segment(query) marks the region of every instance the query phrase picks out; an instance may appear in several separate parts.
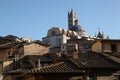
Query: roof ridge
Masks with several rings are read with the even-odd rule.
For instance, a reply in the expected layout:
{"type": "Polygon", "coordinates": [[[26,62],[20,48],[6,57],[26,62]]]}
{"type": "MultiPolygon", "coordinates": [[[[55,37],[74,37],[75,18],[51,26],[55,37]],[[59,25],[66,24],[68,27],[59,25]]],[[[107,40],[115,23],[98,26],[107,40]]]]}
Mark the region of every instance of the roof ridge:
{"type": "Polygon", "coordinates": [[[46,66],[39,68],[34,68],[28,71],[28,73],[35,70],[39,70],[52,67],[57,66],[64,63],[65,62],[61,62],[54,64],[47,66],[46,66]]]}

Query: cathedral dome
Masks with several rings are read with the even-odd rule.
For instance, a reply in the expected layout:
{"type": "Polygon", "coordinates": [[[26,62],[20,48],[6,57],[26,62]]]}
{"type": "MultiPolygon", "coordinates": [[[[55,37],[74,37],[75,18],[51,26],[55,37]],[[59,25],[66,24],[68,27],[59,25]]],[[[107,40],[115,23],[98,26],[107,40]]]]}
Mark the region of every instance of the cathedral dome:
{"type": "Polygon", "coordinates": [[[78,32],[76,33],[80,36],[86,37],[87,35],[85,30],[83,29],[82,28],[80,25],[76,25],[78,26],[74,26],[69,29],[72,31],[78,32]]]}
{"type": "Polygon", "coordinates": [[[62,34],[62,29],[57,27],[52,27],[54,28],[49,29],[47,35],[48,36],[54,36],[62,34]]]}

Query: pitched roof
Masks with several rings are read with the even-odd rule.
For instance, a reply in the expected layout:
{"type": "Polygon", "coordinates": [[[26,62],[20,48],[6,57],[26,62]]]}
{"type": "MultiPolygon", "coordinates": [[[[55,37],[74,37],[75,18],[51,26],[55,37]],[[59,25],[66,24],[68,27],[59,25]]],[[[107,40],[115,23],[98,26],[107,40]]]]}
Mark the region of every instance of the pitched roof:
{"type": "Polygon", "coordinates": [[[12,75],[17,75],[14,77],[19,77],[23,76],[27,74],[32,74],[30,73],[35,74],[42,74],[40,75],[47,74],[81,74],[81,75],[85,73],[85,71],[81,69],[80,69],[73,64],[70,63],[72,62],[67,61],[69,62],[61,62],[47,66],[39,68],[34,68],[30,70],[26,69],[19,69],[6,72],[3,73],[3,75],[9,75],[7,74],[12,75]]]}
{"type": "MultiPolygon", "coordinates": [[[[83,53],[79,54],[79,58],[78,59],[74,59],[70,58],[62,61],[62,62],[52,64],[48,66],[44,66],[39,68],[33,68],[33,67],[28,69],[28,68],[24,70],[24,68],[22,73],[22,70],[15,70],[7,72],[5,73],[8,74],[19,74],[19,73],[23,75],[24,72],[24,76],[26,74],[32,73],[33,74],[57,74],[55,73],[62,74],[80,74],[84,73],[83,69],[96,69],[96,68],[100,70],[101,68],[104,69],[120,69],[120,64],[111,60],[104,56],[100,54],[92,52],[88,52],[90,53],[83,53]]],[[[41,56],[37,55],[29,55],[24,57],[20,60],[23,60],[24,64],[25,65],[27,65],[26,62],[24,62],[24,60],[28,60],[29,59],[33,61],[38,61],[38,58],[39,60],[41,56]]],[[[45,60],[43,57],[43,61],[45,60]]]]}
{"type": "Polygon", "coordinates": [[[33,43],[41,45],[47,47],[48,47],[50,46],[46,44],[41,41],[37,40],[36,41],[28,42],[21,42],[19,47],[26,46],[24,45],[29,45],[33,43]]]}
{"type": "Polygon", "coordinates": [[[13,41],[3,38],[5,37],[0,37],[0,45],[3,44],[8,43],[13,41]]]}
{"type": "Polygon", "coordinates": [[[18,42],[20,43],[12,42],[8,42],[0,45],[0,49],[6,49],[11,48],[15,46],[17,46],[17,47],[22,45],[26,43],[22,42],[18,42]]]}
{"type": "Polygon", "coordinates": [[[0,49],[5,49],[10,48],[14,45],[10,42],[6,43],[0,45],[0,49]]]}
{"type": "Polygon", "coordinates": [[[23,69],[15,69],[17,70],[13,70],[1,73],[4,75],[9,74],[22,74],[26,72],[28,70],[26,69],[27,70],[23,69]]]}
{"type": "Polygon", "coordinates": [[[3,38],[5,39],[9,39],[7,40],[15,41],[16,37],[17,38],[19,37],[12,35],[8,35],[3,38]]]}
{"type": "Polygon", "coordinates": [[[104,40],[100,40],[103,42],[120,42],[120,39],[102,39],[104,40]]]}
{"type": "Polygon", "coordinates": [[[90,53],[79,54],[79,58],[77,59],[72,59],[72,62],[76,64],[78,67],[83,68],[91,68],[89,67],[94,68],[119,68],[120,69],[119,65],[120,67],[120,64],[116,62],[115,62],[100,54],[99,53],[89,52],[90,53]]]}
{"type": "Polygon", "coordinates": [[[47,62],[52,61],[52,58],[48,55],[50,54],[45,54],[43,55],[27,55],[21,58],[19,61],[23,61],[24,62],[29,60],[36,61],[34,62],[38,61],[39,58],[41,62],[47,62]]]}
{"type": "Polygon", "coordinates": [[[40,73],[45,74],[43,73],[47,74],[45,73],[49,74],[53,73],[51,74],[56,73],[69,73],[67,74],[74,73],[83,73],[84,71],[79,69],[79,68],[73,65],[72,66],[70,62],[59,62],[61,63],[57,63],[52,65],[39,68],[35,68],[27,72],[30,73],[34,73],[32,74],[36,73],[40,73]]]}
{"type": "Polygon", "coordinates": [[[39,40],[37,40],[32,42],[37,43],[39,44],[47,47],[51,45],[49,45],[39,40]]]}

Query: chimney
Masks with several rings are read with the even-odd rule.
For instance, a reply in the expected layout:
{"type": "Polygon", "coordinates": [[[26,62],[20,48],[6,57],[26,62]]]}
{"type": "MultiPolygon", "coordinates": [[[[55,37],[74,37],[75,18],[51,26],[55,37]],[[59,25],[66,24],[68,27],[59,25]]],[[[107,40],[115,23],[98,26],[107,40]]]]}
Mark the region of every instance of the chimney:
{"type": "Polygon", "coordinates": [[[38,63],[37,67],[40,68],[41,68],[40,58],[39,60],[38,58],[38,63]]]}
{"type": "Polygon", "coordinates": [[[72,55],[73,58],[76,59],[78,58],[78,53],[77,52],[73,52],[72,55]]]}

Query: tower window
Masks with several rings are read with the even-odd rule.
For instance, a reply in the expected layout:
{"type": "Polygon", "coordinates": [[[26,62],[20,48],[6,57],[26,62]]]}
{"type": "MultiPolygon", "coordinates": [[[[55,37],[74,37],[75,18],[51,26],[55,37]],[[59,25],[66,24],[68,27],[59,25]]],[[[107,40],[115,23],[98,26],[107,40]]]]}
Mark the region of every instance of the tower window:
{"type": "Polygon", "coordinates": [[[55,36],[56,35],[56,31],[54,29],[51,33],[51,36],[55,36]]]}

